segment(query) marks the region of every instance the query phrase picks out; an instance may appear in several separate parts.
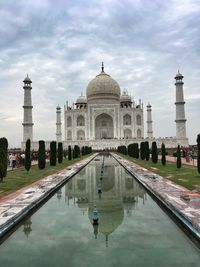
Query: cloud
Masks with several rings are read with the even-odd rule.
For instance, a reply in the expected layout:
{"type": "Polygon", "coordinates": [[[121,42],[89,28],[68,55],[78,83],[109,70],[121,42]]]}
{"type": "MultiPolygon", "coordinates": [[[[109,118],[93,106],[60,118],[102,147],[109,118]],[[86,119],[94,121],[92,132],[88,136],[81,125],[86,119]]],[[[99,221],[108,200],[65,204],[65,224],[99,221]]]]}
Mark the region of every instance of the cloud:
{"type": "Polygon", "coordinates": [[[200,66],[199,58],[200,48],[200,8],[197,0],[190,0],[150,1],[144,0],[132,1],[128,0],[122,1],[68,1],[60,0],[56,6],[54,1],[20,1],[2,1],[0,13],[0,33],[2,37],[0,41],[1,56],[0,63],[1,80],[0,85],[1,90],[0,111],[5,119],[0,120],[1,135],[9,136],[13,145],[19,145],[22,138],[23,102],[23,80],[27,72],[33,81],[32,95],[33,101],[34,139],[55,139],[55,111],[58,104],[62,106],[68,100],[71,104],[85,90],[89,81],[100,72],[101,61],[105,61],[105,70],[118,82],[122,89],[126,88],[137,101],[141,98],[145,105],[149,102],[152,104],[155,136],[175,136],[175,94],[174,77],[178,69],[184,74],[184,89],[186,101],[186,115],[190,126],[187,131],[191,142],[195,141],[196,135],[200,130],[196,120],[196,112],[200,113],[199,102],[199,88],[200,66]]]}

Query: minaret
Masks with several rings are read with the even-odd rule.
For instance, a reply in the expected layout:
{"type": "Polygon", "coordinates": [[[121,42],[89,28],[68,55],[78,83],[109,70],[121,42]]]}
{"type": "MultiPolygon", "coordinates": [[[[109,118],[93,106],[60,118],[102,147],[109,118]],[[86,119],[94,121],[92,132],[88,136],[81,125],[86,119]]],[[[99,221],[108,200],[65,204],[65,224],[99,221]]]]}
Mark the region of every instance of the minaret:
{"type": "Polygon", "coordinates": [[[56,138],[57,142],[61,142],[62,140],[61,124],[61,109],[59,105],[58,105],[56,109],[57,120],[56,121],[56,138]]]}
{"type": "Polygon", "coordinates": [[[23,142],[26,142],[28,138],[29,139],[32,141],[33,141],[33,130],[32,113],[32,107],[33,109],[32,103],[31,92],[32,88],[31,85],[32,81],[31,80],[28,76],[28,73],[27,76],[24,80],[24,87],[23,85],[24,93],[24,106],[23,104],[24,112],[24,117],[22,125],[23,125],[23,142]]]}
{"type": "Polygon", "coordinates": [[[179,70],[178,73],[175,77],[176,83],[175,81],[176,91],[176,103],[175,101],[176,109],[176,121],[175,119],[176,125],[176,134],[177,142],[180,144],[182,144],[181,140],[183,140],[187,139],[186,136],[186,126],[185,111],[184,106],[185,104],[183,92],[183,84],[184,84],[182,80],[184,77],[183,75],[179,73],[179,70]]]}
{"type": "Polygon", "coordinates": [[[153,134],[152,119],[152,111],[150,103],[148,103],[147,108],[147,136],[150,140],[151,139],[153,138],[153,134]]]}

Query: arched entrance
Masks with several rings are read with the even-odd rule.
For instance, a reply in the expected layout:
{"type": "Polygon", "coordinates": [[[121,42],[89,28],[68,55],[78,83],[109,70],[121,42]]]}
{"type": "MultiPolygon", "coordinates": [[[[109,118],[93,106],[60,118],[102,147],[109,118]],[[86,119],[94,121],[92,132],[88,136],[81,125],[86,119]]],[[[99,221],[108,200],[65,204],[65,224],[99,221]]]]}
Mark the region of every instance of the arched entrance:
{"type": "Polygon", "coordinates": [[[95,124],[95,139],[112,139],[114,136],[113,121],[112,117],[107,114],[104,113],[96,117],[95,124]]]}

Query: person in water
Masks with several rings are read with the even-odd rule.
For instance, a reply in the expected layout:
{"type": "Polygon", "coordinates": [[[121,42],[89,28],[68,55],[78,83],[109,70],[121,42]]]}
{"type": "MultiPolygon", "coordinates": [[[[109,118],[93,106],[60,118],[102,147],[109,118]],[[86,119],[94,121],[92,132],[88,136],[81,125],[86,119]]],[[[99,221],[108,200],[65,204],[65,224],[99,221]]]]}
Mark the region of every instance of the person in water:
{"type": "Polygon", "coordinates": [[[93,214],[93,224],[98,224],[99,219],[99,215],[98,211],[96,207],[96,205],[94,205],[93,214]]]}

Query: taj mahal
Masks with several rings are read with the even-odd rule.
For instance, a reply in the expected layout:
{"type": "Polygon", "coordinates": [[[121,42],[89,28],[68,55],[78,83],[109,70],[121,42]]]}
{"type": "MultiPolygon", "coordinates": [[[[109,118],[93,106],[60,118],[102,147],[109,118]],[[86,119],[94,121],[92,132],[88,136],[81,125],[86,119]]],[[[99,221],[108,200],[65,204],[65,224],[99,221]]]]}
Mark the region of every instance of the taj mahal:
{"type": "MultiPolygon", "coordinates": [[[[168,147],[175,147],[179,144],[182,146],[188,146],[188,139],[186,136],[186,123],[184,106],[185,104],[183,90],[183,75],[179,73],[175,76],[176,96],[176,117],[175,121],[176,125],[176,137],[164,138],[156,139],[153,134],[152,108],[149,102],[146,107],[147,113],[147,134],[144,133],[144,106],[140,99],[138,103],[133,100],[126,90],[122,91],[119,84],[108,74],[104,70],[104,66],[102,62],[101,72],[93,79],[89,83],[86,89],[86,96],[80,95],[72,106],[68,106],[68,100],[64,106],[64,118],[62,123],[61,108],[58,104],[56,111],[56,136],[55,138],[57,142],[62,142],[65,149],[69,145],[90,146],[94,149],[116,148],[120,145],[128,145],[131,143],[146,141],[152,142],[156,140],[159,147],[163,142],[168,147]]],[[[30,137],[33,150],[38,148],[38,141],[33,140],[32,97],[31,99],[32,82],[28,75],[24,80],[24,103],[23,138],[22,147],[24,147],[26,140],[30,137]]],[[[50,141],[46,141],[46,147],[49,147],[50,141]]]]}

